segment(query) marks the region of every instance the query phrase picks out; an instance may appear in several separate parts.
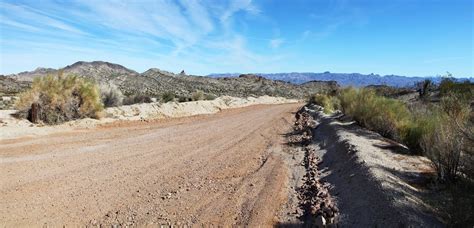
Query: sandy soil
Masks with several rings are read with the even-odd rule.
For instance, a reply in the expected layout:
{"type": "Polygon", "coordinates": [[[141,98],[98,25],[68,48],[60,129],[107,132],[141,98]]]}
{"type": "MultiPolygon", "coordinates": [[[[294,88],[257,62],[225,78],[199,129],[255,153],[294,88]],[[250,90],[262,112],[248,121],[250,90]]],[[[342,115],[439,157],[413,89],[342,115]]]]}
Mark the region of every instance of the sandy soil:
{"type": "Polygon", "coordinates": [[[93,129],[74,130],[40,137],[0,140],[0,223],[7,226],[83,224],[121,224],[125,225],[158,223],[187,224],[212,224],[271,225],[280,220],[279,213],[287,200],[289,171],[282,155],[285,145],[284,133],[291,131],[294,113],[301,104],[286,104],[282,105],[260,105],[223,111],[216,114],[164,120],[115,122],[93,129]]]}

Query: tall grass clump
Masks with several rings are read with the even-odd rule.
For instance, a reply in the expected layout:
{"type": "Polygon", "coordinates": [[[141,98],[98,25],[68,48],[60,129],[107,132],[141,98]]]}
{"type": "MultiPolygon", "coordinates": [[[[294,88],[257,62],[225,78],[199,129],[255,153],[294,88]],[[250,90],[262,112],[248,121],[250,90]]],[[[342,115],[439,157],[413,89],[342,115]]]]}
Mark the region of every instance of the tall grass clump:
{"type": "Polygon", "coordinates": [[[411,114],[405,104],[401,101],[376,95],[374,90],[368,89],[360,89],[348,88],[341,91],[339,98],[342,110],[346,115],[350,116],[361,125],[378,132],[383,136],[399,140],[403,137],[402,132],[411,124],[412,118],[411,114]]]}
{"type": "Polygon", "coordinates": [[[15,106],[19,110],[18,115],[21,117],[27,118],[35,115],[34,120],[42,121],[47,124],[56,124],[71,120],[88,117],[94,118],[98,118],[103,108],[101,101],[100,94],[98,86],[94,83],[85,79],[70,75],[64,76],[61,72],[57,75],[50,75],[43,77],[36,78],[33,82],[31,89],[21,94],[19,99],[15,106]],[[33,111],[31,107],[36,107],[33,111]]]}
{"type": "Polygon", "coordinates": [[[334,96],[330,96],[325,94],[315,94],[311,96],[309,100],[309,103],[315,104],[323,107],[324,109],[323,111],[327,114],[334,112],[336,110],[340,109],[340,102],[338,98],[334,96]]]}

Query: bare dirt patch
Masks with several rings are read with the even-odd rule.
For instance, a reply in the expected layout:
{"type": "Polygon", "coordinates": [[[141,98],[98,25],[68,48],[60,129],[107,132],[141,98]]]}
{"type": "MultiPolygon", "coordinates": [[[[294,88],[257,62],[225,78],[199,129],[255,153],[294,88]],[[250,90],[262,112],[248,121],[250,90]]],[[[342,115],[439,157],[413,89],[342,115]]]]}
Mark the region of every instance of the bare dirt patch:
{"type": "Polygon", "coordinates": [[[279,220],[278,214],[283,204],[287,201],[288,169],[281,155],[285,145],[284,133],[291,131],[293,113],[301,104],[254,106],[222,112],[214,115],[175,119],[137,124],[125,123],[98,128],[24,139],[0,144],[0,205],[0,221],[7,226],[83,224],[169,224],[271,225],[279,220]]]}

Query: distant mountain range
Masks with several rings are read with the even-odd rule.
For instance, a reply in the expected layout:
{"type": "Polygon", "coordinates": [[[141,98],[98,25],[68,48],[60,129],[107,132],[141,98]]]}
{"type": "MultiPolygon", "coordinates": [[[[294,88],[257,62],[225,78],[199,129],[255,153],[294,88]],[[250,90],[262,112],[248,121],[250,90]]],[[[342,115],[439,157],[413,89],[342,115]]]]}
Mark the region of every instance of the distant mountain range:
{"type": "MultiPolygon", "coordinates": [[[[299,84],[311,81],[335,81],[342,86],[349,86],[362,87],[370,85],[385,85],[397,87],[411,87],[417,82],[427,79],[429,79],[438,84],[442,79],[442,77],[413,77],[393,75],[389,75],[381,76],[377,74],[344,73],[333,73],[329,72],[319,73],[300,73],[294,72],[292,73],[274,73],[270,74],[262,73],[254,73],[257,75],[264,77],[268,79],[277,80],[299,84]]],[[[225,77],[236,77],[240,75],[240,73],[214,73],[207,76],[216,78],[225,77]]],[[[461,81],[468,80],[474,83],[474,77],[468,78],[455,78],[461,81]]]]}

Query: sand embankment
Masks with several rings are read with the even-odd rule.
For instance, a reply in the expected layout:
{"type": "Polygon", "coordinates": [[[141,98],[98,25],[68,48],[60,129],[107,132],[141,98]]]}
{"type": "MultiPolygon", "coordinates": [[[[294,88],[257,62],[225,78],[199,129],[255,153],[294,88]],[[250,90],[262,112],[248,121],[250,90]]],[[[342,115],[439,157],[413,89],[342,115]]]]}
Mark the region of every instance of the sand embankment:
{"type": "Polygon", "coordinates": [[[0,110],[0,140],[5,139],[11,139],[21,137],[31,137],[67,131],[84,128],[90,128],[119,120],[145,120],[182,117],[207,114],[213,114],[225,109],[244,107],[252,105],[265,104],[273,104],[294,103],[299,101],[280,97],[272,97],[268,96],[241,98],[223,96],[214,100],[198,101],[179,103],[175,102],[161,103],[148,103],[108,108],[104,110],[104,118],[98,119],[92,119],[88,118],[79,120],[71,121],[60,125],[52,126],[45,126],[41,124],[33,124],[27,120],[17,119],[10,115],[16,112],[13,110],[0,110]]]}

